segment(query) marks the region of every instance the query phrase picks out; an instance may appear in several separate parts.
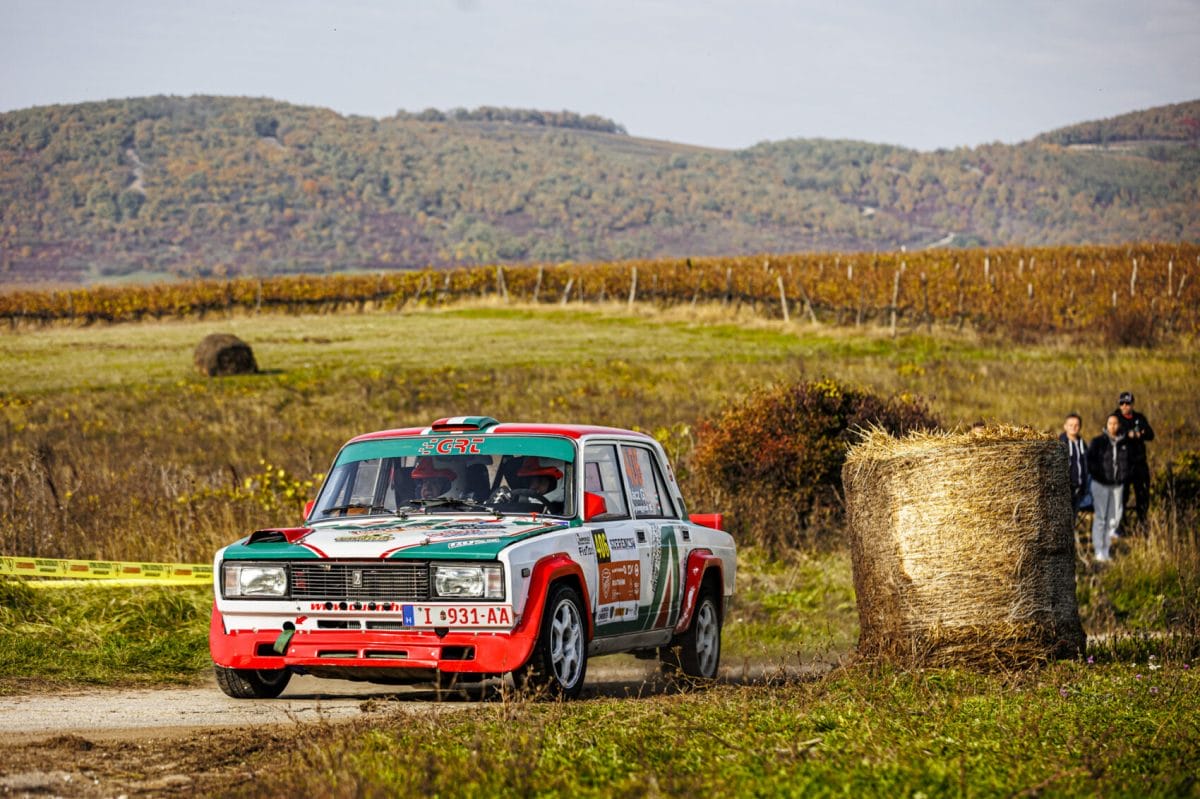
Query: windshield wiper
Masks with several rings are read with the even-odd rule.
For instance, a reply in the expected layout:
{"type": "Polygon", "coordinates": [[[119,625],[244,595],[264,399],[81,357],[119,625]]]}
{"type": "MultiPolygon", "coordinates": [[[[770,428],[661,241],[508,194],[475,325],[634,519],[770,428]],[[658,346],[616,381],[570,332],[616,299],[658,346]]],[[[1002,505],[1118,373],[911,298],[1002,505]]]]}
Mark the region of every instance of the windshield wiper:
{"type": "Polygon", "coordinates": [[[412,505],[428,510],[432,508],[449,508],[454,507],[493,513],[498,516],[502,515],[494,507],[469,498],[436,497],[429,499],[413,498],[403,504],[412,505]]]}
{"type": "Polygon", "coordinates": [[[324,509],[322,511],[322,516],[328,516],[332,514],[340,512],[344,513],[353,510],[365,510],[368,516],[383,513],[390,515],[396,515],[396,511],[383,505],[372,505],[364,503],[351,503],[324,509]]]}

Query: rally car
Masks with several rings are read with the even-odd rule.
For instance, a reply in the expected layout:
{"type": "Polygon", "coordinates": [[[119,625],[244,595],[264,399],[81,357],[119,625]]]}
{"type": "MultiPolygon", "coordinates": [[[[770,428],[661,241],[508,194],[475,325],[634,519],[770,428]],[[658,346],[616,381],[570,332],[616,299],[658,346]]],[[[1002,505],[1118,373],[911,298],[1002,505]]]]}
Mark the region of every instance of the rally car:
{"type": "Polygon", "coordinates": [[[440,419],[429,426],[382,431],[355,437],[341,449],[300,527],[259,530],[215,553],[210,648],[219,687],[236,698],[273,698],[281,694],[293,674],[397,684],[469,682],[511,674],[516,685],[568,698],[581,694],[589,656],[620,652],[661,658],[667,668],[699,679],[718,675],[723,614],[735,584],[735,547],[718,514],[689,515],[663,449],[650,435],[598,426],[500,423],[488,416],[440,419]]]}

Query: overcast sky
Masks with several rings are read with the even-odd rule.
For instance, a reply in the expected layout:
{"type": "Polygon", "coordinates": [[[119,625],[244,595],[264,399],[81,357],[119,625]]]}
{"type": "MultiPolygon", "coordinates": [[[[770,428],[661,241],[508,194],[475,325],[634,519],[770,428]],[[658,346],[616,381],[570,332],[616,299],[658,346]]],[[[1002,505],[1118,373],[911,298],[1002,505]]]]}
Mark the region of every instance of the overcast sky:
{"type": "Polygon", "coordinates": [[[259,96],[379,118],[406,110],[490,105],[598,114],[623,124],[631,135],[728,148],[791,138],[849,138],[923,149],[1017,141],[1072,123],[1200,97],[1200,0],[510,0],[0,0],[0,112],[33,106],[158,94],[259,96]]]}

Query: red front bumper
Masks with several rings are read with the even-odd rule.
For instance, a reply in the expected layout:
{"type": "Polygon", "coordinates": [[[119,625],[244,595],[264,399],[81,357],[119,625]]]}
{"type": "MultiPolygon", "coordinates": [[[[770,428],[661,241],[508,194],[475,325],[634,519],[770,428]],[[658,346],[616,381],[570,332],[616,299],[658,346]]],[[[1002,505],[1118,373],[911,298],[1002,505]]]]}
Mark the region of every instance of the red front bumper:
{"type": "Polygon", "coordinates": [[[230,668],[259,670],[292,667],[320,667],[413,670],[499,674],[512,671],[528,661],[537,637],[538,623],[529,623],[530,617],[537,619],[540,615],[529,614],[511,632],[448,632],[441,636],[433,631],[296,630],[281,655],[271,649],[283,630],[233,631],[227,633],[221,615],[214,605],[210,627],[210,650],[215,664],[230,668]]]}

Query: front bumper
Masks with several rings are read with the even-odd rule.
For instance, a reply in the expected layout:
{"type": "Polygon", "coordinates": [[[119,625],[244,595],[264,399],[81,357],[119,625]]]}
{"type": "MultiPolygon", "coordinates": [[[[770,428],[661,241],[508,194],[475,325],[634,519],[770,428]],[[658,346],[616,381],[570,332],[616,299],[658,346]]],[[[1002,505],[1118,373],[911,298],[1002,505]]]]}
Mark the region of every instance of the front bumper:
{"type": "Polygon", "coordinates": [[[258,670],[287,668],[318,673],[331,669],[352,674],[355,669],[386,674],[391,671],[398,678],[418,678],[426,673],[449,672],[500,674],[514,670],[528,661],[537,637],[541,608],[534,608],[510,631],[448,631],[441,633],[431,630],[294,630],[281,654],[273,649],[284,629],[226,630],[223,616],[214,604],[210,626],[210,650],[215,664],[229,668],[258,670]]]}

